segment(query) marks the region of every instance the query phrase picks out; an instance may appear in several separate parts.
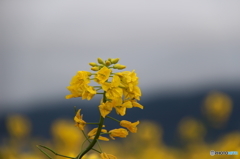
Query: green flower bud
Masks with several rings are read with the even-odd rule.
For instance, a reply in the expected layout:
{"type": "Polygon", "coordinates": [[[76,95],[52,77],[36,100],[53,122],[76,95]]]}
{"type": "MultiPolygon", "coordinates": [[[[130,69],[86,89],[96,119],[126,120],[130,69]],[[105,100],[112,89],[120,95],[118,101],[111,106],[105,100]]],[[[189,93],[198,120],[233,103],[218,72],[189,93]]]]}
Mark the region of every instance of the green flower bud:
{"type": "Polygon", "coordinates": [[[125,65],[121,65],[117,68],[120,70],[125,69],[127,67],[125,65]]]}
{"type": "Polygon", "coordinates": [[[99,69],[99,67],[92,67],[91,70],[94,71],[98,71],[99,69]]]}
{"type": "Polygon", "coordinates": [[[97,59],[99,64],[104,64],[103,60],[100,58],[97,59]]]}
{"type": "Polygon", "coordinates": [[[106,67],[107,66],[111,65],[111,62],[107,60],[105,63],[106,67]]]}
{"type": "Polygon", "coordinates": [[[119,69],[117,68],[121,65],[120,64],[117,64],[113,65],[114,70],[115,69],[119,69]]]}
{"type": "Polygon", "coordinates": [[[117,62],[121,59],[117,58],[115,59],[111,59],[111,63],[114,64],[119,63],[117,62]]]}
{"type": "Polygon", "coordinates": [[[97,66],[97,64],[93,62],[90,62],[89,65],[95,67],[93,66],[97,66]]]}

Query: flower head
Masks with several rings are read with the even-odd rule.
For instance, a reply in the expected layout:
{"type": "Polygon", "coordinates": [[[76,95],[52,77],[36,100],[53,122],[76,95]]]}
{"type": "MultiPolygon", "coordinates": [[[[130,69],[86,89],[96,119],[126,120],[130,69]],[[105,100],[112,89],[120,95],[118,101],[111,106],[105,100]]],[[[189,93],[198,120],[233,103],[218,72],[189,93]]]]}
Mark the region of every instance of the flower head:
{"type": "Polygon", "coordinates": [[[136,127],[140,122],[139,121],[132,123],[128,121],[124,120],[123,119],[120,123],[121,126],[127,128],[130,132],[135,133],[137,132],[137,127],[136,127]]]}
{"type": "Polygon", "coordinates": [[[128,135],[128,131],[127,130],[123,128],[118,128],[120,129],[114,129],[108,132],[110,133],[109,136],[114,140],[116,139],[113,137],[119,137],[124,138],[128,135]]]}
{"type": "Polygon", "coordinates": [[[83,115],[80,115],[80,113],[81,109],[80,108],[77,112],[75,117],[74,118],[75,123],[77,123],[74,125],[78,127],[82,130],[84,130],[84,128],[86,124],[86,122],[82,119],[83,115]]]}
{"type": "Polygon", "coordinates": [[[102,159],[116,159],[118,158],[113,155],[104,153],[102,153],[100,154],[100,155],[102,159]]]}

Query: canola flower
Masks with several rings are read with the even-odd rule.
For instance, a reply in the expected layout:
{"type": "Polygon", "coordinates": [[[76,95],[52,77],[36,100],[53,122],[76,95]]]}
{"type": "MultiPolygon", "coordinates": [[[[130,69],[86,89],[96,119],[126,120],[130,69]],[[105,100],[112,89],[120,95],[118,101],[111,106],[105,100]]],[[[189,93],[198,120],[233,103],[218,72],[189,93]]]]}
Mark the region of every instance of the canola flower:
{"type": "Polygon", "coordinates": [[[115,140],[115,137],[125,138],[128,136],[128,132],[137,133],[137,126],[140,122],[138,121],[133,123],[129,121],[125,120],[120,121],[116,119],[109,116],[109,115],[114,109],[118,115],[123,116],[127,113],[127,109],[137,107],[143,109],[142,105],[138,103],[138,99],[139,101],[141,96],[141,91],[138,85],[138,78],[135,70],[131,71],[127,71],[119,72],[114,73],[114,70],[121,70],[126,68],[126,66],[119,64],[119,58],[114,59],[110,58],[104,61],[100,58],[97,58],[98,63],[92,62],[89,63],[92,71],[96,71],[98,72],[79,71],[73,76],[69,86],[67,88],[71,93],[64,98],[68,99],[81,97],[84,101],[84,99],[90,100],[93,99],[95,95],[102,95],[102,99],[99,106],[96,108],[99,110],[100,118],[99,122],[93,123],[89,123],[83,120],[83,115],[79,115],[82,109],[77,110],[74,118],[75,126],[79,128],[82,132],[86,139],[89,144],[86,148],[79,153],[76,157],[71,157],[62,155],[57,153],[46,146],[38,145],[38,147],[47,157],[51,158],[43,149],[47,150],[58,156],[75,159],[81,159],[91,150],[97,151],[102,159],[118,159],[114,155],[108,154],[102,151],[100,144],[99,145],[98,140],[109,141],[109,138],[102,136],[108,134],[111,139],[115,140]],[[125,128],[117,128],[112,130],[102,129],[105,127],[104,122],[105,118],[108,118],[118,122],[117,126],[121,126],[125,128]],[[95,124],[98,126],[86,134],[84,129],[87,124],[95,124]],[[89,85],[91,82],[95,82],[96,86],[89,85]],[[97,143],[98,149],[93,148],[97,143]]]}

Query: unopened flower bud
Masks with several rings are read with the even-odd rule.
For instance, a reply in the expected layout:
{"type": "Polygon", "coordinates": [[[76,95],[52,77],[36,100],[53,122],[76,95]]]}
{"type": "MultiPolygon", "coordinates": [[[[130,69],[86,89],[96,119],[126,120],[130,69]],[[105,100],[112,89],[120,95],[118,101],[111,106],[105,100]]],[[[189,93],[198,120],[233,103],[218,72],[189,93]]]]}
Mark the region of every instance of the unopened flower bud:
{"type": "Polygon", "coordinates": [[[106,67],[107,66],[111,65],[111,62],[107,60],[105,63],[106,67]]]}
{"type": "Polygon", "coordinates": [[[99,64],[104,64],[103,60],[100,58],[97,59],[99,64]]]}
{"type": "Polygon", "coordinates": [[[95,67],[93,66],[97,66],[97,64],[93,62],[90,62],[89,65],[95,67]]]}
{"type": "Polygon", "coordinates": [[[107,58],[109,59],[107,60],[111,62],[112,59],[111,58],[107,58]]]}
{"type": "Polygon", "coordinates": [[[120,70],[125,69],[127,67],[125,65],[121,65],[117,68],[120,70]]]}
{"type": "Polygon", "coordinates": [[[117,64],[113,65],[114,70],[115,69],[119,69],[117,68],[121,65],[120,64],[117,64]]]}
{"type": "Polygon", "coordinates": [[[117,62],[121,59],[117,58],[115,59],[111,59],[111,63],[114,64],[119,63],[117,62]]]}
{"type": "Polygon", "coordinates": [[[99,69],[99,67],[92,67],[91,70],[94,71],[98,71],[99,69]]]}

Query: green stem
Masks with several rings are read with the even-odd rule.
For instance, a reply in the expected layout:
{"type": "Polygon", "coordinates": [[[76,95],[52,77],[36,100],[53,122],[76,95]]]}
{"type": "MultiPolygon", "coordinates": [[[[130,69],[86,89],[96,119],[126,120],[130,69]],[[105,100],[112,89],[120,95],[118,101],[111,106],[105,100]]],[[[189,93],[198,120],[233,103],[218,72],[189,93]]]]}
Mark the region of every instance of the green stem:
{"type": "MultiPolygon", "coordinates": [[[[104,119],[101,115],[100,118],[98,129],[96,134],[94,138],[87,148],[86,149],[86,150],[79,154],[76,158],[77,159],[81,159],[87,152],[91,150],[96,143],[98,138],[99,138],[103,125],[104,121],[104,119]]],[[[106,93],[104,90],[103,96],[103,100],[104,104],[106,102],[106,98],[105,93],[106,93]]]]}
{"type": "Polygon", "coordinates": [[[88,139],[85,139],[82,144],[81,147],[80,152],[82,152],[83,146],[88,139]]]}
{"type": "Polygon", "coordinates": [[[97,139],[97,143],[100,150],[102,153],[102,151],[99,141],[97,139]]]}
{"type": "Polygon", "coordinates": [[[88,124],[93,124],[98,125],[100,123],[85,123],[88,124]]]}
{"type": "Polygon", "coordinates": [[[52,157],[50,156],[37,145],[36,146],[37,148],[50,159],[52,159],[52,157]]]}
{"type": "Polygon", "coordinates": [[[120,122],[120,121],[112,117],[108,116],[106,116],[106,117],[118,122],[120,122]]]}
{"type": "MultiPolygon", "coordinates": [[[[82,131],[82,132],[84,135],[86,139],[85,142],[87,140],[90,144],[91,142],[83,130],[82,131]]],[[[95,151],[97,151],[95,152],[101,153],[101,152],[93,148],[91,149],[95,151]]]]}
{"type": "Polygon", "coordinates": [[[105,133],[101,133],[101,135],[110,134],[109,132],[105,133]]]}
{"type": "Polygon", "coordinates": [[[71,157],[59,154],[47,147],[42,145],[37,145],[37,149],[38,147],[41,152],[42,152],[51,159],[53,158],[50,156],[40,148],[39,147],[45,148],[46,149],[52,152],[54,155],[63,157],[67,158],[76,159],[73,157],[71,157]]]}

